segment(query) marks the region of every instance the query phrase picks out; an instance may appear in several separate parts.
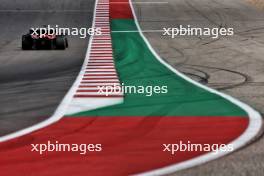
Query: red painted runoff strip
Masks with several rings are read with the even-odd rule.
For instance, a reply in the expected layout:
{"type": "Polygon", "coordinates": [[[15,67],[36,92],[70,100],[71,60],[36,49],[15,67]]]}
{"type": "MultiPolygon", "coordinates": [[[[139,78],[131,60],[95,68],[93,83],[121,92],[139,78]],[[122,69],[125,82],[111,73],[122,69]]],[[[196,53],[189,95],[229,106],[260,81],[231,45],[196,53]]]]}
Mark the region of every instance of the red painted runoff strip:
{"type": "Polygon", "coordinates": [[[84,74],[86,75],[82,75],[85,76],[117,76],[117,74],[84,74]]]}
{"type": "Polygon", "coordinates": [[[101,56],[99,57],[90,58],[90,61],[94,61],[105,60],[109,60],[110,61],[114,59],[111,57],[101,56]]]}
{"type": "Polygon", "coordinates": [[[103,176],[107,175],[120,176],[130,175],[152,170],[191,159],[204,153],[199,151],[188,151],[182,152],[178,151],[173,155],[164,150],[163,144],[178,144],[180,140],[184,143],[190,142],[200,144],[218,144],[222,143],[227,144],[242,134],[248,125],[248,118],[234,117],[134,117],[66,117],[54,124],[25,136],[0,144],[0,154],[1,176],[38,175],[36,176],[58,175],[85,176],[89,175],[94,176],[103,176]],[[79,152],[45,152],[41,155],[36,152],[32,152],[32,146],[29,144],[47,144],[48,140],[54,143],[57,141],[61,144],[102,144],[102,151],[98,152],[89,152],[85,155],[80,155],[79,152]]]}
{"type": "Polygon", "coordinates": [[[110,18],[115,19],[133,19],[133,15],[131,10],[130,5],[128,2],[128,0],[110,0],[110,18]],[[124,3],[111,3],[113,2],[126,2],[124,3]]]}

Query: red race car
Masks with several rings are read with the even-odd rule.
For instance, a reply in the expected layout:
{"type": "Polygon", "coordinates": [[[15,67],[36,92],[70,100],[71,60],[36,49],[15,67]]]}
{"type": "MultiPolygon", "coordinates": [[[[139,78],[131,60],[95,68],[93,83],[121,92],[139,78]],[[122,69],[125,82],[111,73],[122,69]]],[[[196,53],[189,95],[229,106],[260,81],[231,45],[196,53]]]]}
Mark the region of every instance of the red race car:
{"type": "Polygon", "coordinates": [[[42,49],[50,49],[48,50],[54,49],[63,50],[67,48],[68,46],[68,41],[65,35],[54,35],[56,34],[49,35],[52,33],[47,30],[49,29],[42,28],[37,30],[30,29],[28,33],[22,36],[22,49],[25,50],[32,50],[37,49],[35,50],[42,49]]]}

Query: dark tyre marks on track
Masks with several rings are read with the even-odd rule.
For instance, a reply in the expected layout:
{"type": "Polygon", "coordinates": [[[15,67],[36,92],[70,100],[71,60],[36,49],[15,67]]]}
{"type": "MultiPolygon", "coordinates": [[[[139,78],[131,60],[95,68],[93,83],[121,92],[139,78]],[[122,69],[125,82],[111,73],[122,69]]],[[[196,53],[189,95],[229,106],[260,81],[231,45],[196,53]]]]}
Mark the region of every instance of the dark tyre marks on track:
{"type": "Polygon", "coordinates": [[[187,64],[182,68],[187,68],[193,71],[187,72],[182,72],[192,77],[194,76],[193,80],[196,77],[200,79],[196,81],[198,81],[209,86],[219,90],[223,90],[235,88],[246,84],[250,82],[251,80],[251,78],[247,75],[241,72],[232,70],[230,69],[215,67],[209,66],[195,65],[187,64]],[[213,74],[218,74],[216,73],[220,71],[223,71],[228,73],[229,74],[239,75],[237,76],[241,77],[241,81],[232,83],[234,82],[225,83],[227,82],[210,83],[210,75],[213,74]],[[198,75],[200,74],[195,74],[194,71],[195,71],[197,71],[203,74],[205,75],[203,76],[198,75]],[[206,71],[209,69],[211,71],[206,71]],[[199,69],[196,68],[201,68],[199,69]]]}

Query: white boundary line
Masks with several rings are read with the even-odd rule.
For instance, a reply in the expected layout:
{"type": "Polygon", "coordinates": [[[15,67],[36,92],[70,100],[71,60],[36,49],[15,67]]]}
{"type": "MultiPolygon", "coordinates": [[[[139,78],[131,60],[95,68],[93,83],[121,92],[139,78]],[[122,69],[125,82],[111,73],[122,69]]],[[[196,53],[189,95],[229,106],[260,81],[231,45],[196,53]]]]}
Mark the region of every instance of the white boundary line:
{"type": "MultiPolygon", "coordinates": [[[[141,36],[152,53],[156,58],[156,59],[170,70],[187,81],[193,84],[210,92],[218,95],[228,100],[246,111],[249,117],[249,124],[247,128],[242,135],[230,143],[234,146],[234,151],[244,146],[253,140],[258,134],[261,130],[262,124],[263,123],[261,115],[255,110],[248,105],[226,94],[217,91],[213,89],[194,81],[190,78],[181,73],[168,64],[157,54],[148,41],[142,32],[142,31],[137,20],[137,17],[132,4],[131,0],[129,0],[130,7],[134,16],[134,20],[141,36]]],[[[202,164],[228,154],[232,152],[230,152],[221,150],[216,154],[212,152],[196,157],[192,159],[168,166],[158,169],[141,173],[135,175],[140,176],[156,176],[161,175],[170,174],[174,172],[192,167],[202,164]]]]}
{"type": "MultiPolygon", "coordinates": [[[[2,142],[19,137],[30,133],[34,131],[38,130],[54,123],[58,121],[64,116],[66,111],[67,111],[67,108],[70,104],[74,95],[75,94],[80,82],[81,82],[82,76],[85,72],[86,65],[88,64],[90,54],[91,46],[93,40],[93,36],[90,36],[88,45],[88,49],[87,49],[85,58],[80,72],[72,86],[67,93],[59,105],[56,110],[51,117],[39,123],[32,126],[15,132],[4,136],[0,137],[0,142],[2,142]]],[[[96,10],[98,0],[96,0],[95,3],[94,7],[93,16],[92,26],[93,28],[95,24],[96,10]]]]}
{"type": "MultiPolygon", "coordinates": [[[[133,2],[130,3],[134,4],[169,4],[169,2],[167,1],[137,1],[133,2]]],[[[117,2],[102,3],[100,3],[100,5],[104,5],[115,4],[128,4],[128,2],[116,1],[117,2]]]]}

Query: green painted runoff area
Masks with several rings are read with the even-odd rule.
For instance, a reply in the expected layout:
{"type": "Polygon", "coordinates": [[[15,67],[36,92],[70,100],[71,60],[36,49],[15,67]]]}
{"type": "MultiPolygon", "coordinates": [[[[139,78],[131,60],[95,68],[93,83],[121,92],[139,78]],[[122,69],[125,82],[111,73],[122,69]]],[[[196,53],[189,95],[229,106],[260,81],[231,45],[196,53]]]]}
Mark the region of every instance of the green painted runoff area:
{"type": "Polygon", "coordinates": [[[135,23],[133,19],[115,19],[111,21],[111,25],[112,35],[113,49],[116,68],[121,82],[126,86],[144,87],[167,86],[167,93],[154,93],[149,97],[149,90],[145,90],[145,93],[126,93],[124,99],[124,103],[95,110],[77,113],[70,116],[213,116],[241,116],[246,117],[247,115],[244,110],[223,98],[218,95],[208,92],[208,91],[196,86],[177,75],[159,62],[149,49],[139,33],[135,23]],[[135,31],[133,32],[121,32],[123,31],[135,31]]]}

